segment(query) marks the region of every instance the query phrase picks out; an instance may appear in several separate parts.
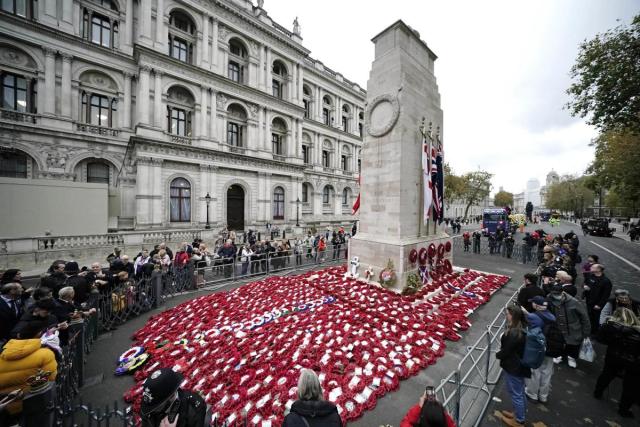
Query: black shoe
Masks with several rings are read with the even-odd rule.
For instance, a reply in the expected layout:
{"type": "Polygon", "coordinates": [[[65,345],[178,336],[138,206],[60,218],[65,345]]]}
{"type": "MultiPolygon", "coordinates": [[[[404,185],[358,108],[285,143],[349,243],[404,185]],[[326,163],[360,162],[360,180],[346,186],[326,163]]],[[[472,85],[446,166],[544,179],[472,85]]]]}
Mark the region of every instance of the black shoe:
{"type": "Polygon", "coordinates": [[[618,412],[618,414],[624,418],[634,418],[634,416],[633,412],[628,409],[619,409],[618,412]]]}

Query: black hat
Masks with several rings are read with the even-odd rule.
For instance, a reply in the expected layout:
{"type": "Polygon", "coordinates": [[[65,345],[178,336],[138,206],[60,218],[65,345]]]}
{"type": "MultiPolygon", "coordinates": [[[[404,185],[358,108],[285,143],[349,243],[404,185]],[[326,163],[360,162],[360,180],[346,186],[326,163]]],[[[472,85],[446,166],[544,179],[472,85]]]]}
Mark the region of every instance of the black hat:
{"type": "Polygon", "coordinates": [[[539,295],[538,295],[528,300],[528,301],[540,306],[546,306],[547,304],[547,303],[544,297],[539,295]]]}
{"type": "Polygon", "coordinates": [[[182,375],[169,368],[164,368],[155,371],[143,382],[143,397],[141,405],[141,414],[145,416],[157,410],[172,397],[179,387],[183,379],[182,375]]]}
{"type": "Polygon", "coordinates": [[[71,261],[66,263],[64,271],[67,273],[75,274],[79,272],[80,271],[78,263],[74,261],[71,261]]]}

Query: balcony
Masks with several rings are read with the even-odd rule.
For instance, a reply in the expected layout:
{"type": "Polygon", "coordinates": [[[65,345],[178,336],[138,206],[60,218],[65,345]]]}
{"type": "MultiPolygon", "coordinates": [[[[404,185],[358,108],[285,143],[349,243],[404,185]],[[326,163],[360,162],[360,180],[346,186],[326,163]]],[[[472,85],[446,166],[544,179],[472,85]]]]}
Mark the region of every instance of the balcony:
{"type": "Polygon", "coordinates": [[[83,123],[75,122],[76,130],[80,132],[90,133],[91,134],[105,136],[118,137],[119,133],[118,129],[94,125],[83,123]]]}
{"type": "Polygon", "coordinates": [[[232,145],[228,145],[229,151],[229,152],[237,154],[245,154],[246,150],[246,148],[244,147],[232,145]]]}
{"type": "Polygon", "coordinates": [[[323,171],[327,173],[334,173],[334,170],[332,168],[328,167],[323,167],[323,171]]]}
{"type": "Polygon", "coordinates": [[[190,137],[171,134],[171,142],[184,145],[192,145],[192,140],[190,137]]]}
{"type": "Polygon", "coordinates": [[[18,122],[29,123],[36,124],[36,119],[37,115],[29,113],[16,111],[14,110],[0,109],[0,119],[18,122]]]}
{"type": "Polygon", "coordinates": [[[343,175],[348,176],[353,176],[353,172],[348,170],[344,170],[343,168],[342,173],[343,175]]]}
{"type": "Polygon", "coordinates": [[[274,160],[284,162],[286,160],[286,156],[277,154],[273,154],[273,158],[274,160]]]}

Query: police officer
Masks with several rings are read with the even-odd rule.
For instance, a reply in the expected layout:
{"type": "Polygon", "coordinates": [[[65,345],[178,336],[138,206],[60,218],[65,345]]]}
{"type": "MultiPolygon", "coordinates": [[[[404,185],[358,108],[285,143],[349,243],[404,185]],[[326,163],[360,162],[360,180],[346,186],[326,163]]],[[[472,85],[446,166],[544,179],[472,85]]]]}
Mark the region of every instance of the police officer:
{"type": "Polygon", "coordinates": [[[154,371],[143,383],[143,396],[141,407],[142,427],[203,427],[208,424],[207,420],[208,416],[206,403],[200,395],[184,390],[179,387],[183,380],[183,376],[169,368],[165,368],[154,371]]]}

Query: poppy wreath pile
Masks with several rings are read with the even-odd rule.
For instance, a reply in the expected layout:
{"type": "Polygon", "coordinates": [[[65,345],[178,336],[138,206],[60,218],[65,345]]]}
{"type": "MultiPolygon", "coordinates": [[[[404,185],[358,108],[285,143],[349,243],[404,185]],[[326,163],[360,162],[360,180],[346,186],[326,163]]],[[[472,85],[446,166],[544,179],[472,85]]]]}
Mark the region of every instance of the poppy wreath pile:
{"type": "Polygon", "coordinates": [[[471,326],[466,317],[505,284],[510,278],[466,270],[443,275],[410,297],[377,286],[345,277],[346,267],[335,267],[296,276],[266,278],[228,292],[215,293],[186,302],[151,318],[134,336],[137,345],[145,348],[151,359],[134,374],[137,384],[125,394],[125,400],[133,404],[135,413],[139,413],[143,380],[157,368],[172,367],[184,375],[183,387],[201,393],[212,408],[213,415],[218,422],[233,424],[246,414],[249,425],[281,425],[286,411],[297,398],[297,383],[300,368],[310,368],[318,373],[326,399],[335,403],[344,422],[356,419],[366,410],[375,407],[378,398],[399,386],[399,381],[416,374],[444,355],[446,340],[460,340],[458,332],[471,326]]]}

